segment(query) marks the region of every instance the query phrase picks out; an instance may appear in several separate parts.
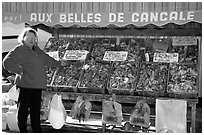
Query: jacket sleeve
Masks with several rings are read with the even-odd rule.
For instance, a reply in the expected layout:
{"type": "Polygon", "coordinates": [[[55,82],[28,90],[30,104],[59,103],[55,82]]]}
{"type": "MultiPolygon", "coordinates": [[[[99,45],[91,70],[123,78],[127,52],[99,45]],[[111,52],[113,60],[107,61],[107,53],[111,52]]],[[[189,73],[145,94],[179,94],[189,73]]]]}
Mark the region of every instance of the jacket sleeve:
{"type": "Polygon", "coordinates": [[[48,67],[60,67],[61,66],[61,62],[56,60],[55,59],[51,57],[42,50],[37,46],[35,48],[38,52],[39,50],[42,55],[43,55],[45,62],[45,66],[48,67]]]}
{"type": "Polygon", "coordinates": [[[19,48],[16,48],[14,49],[7,54],[3,60],[3,67],[7,70],[12,73],[21,74],[23,71],[22,67],[20,66],[21,56],[20,58],[21,53],[19,48]]]}
{"type": "Polygon", "coordinates": [[[47,54],[46,53],[44,54],[45,60],[45,65],[48,67],[60,67],[61,65],[60,61],[58,61],[51,57],[47,54]]]}

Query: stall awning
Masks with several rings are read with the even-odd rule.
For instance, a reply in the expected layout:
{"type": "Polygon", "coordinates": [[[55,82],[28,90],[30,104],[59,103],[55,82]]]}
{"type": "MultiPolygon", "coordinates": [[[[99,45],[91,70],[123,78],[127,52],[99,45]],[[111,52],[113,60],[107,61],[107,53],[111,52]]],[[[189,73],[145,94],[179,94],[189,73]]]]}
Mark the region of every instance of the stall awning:
{"type": "Polygon", "coordinates": [[[202,2],[2,2],[2,23],[11,22],[15,24],[23,23],[27,23],[31,25],[44,24],[48,26],[54,26],[58,25],[68,27],[75,25],[82,27],[94,26],[99,27],[106,27],[110,25],[114,25],[117,27],[123,27],[129,25],[133,25],[138,27],[142,27],[146,25],[151,24],[158,26],[162,26],[169,23],[172,23],[180,25],[190,22],[195,22],[202,23],[202,2]]]}

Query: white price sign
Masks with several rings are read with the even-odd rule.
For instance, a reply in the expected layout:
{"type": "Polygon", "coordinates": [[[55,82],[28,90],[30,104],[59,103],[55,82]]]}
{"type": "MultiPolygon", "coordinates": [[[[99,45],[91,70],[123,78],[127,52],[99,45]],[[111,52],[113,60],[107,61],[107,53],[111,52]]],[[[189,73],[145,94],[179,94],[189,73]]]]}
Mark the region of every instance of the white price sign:
{"type": "Polygon", "coordinates": [[[197,38],[195,37],[175,37],[174,39],[173,37],[172,44],[174,46],[180,46],[193,45],[197,45],[197,38]]]}
{"type": "Polygon", "coordinates": [[[58,51],[54,51],[52,52],[47,52],[48,55],[56,60],[59,60],[59,55],[58,51]]]}
{"type": "Polygon", "coordinates": [[[87,55],[89,52],[86,50],[67,50],[64,55],[63,60],[85,60],[87,55]]]}
{"type": "Polygon", "coordinates": [[[103,60],[106,61],[125,61],[127,58],[128,52],[124,51],[106,51],[104,55],[104,56],[103,60]]]}
{"type": "Polygon", "coordinates": [[[179,54],[177,53],[154,53],[153,63],[154,62],[163,62],[167,63],[178,62],[179,54]]]}

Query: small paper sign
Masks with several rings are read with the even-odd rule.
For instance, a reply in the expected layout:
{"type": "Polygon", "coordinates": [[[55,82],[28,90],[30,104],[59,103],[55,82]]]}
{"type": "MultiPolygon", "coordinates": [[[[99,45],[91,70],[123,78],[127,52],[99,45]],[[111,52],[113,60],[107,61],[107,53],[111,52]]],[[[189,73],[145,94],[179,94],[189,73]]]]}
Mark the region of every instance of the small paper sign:
{"type": "Polygon", "coordinates": [[[175,37],[174,39],[173,37],[172,44],[174,46],[178,46],[193,45],[197,45],[197,38],[195,37],[175,37]]]}
{"type": "Polygon", "coordinates": [[[128,52],[124,51],[106,51],[104,55],[104,56],[103,60],[106,61],[125,61],[127,58],[128,52]]]}
{"type": "Polygon", "coordinates": [[[177,53],[154,53],[154,57],[153,62],[163,62],[167,63],[178,62],[178,60],[179,54],[177,53]]]}
{"type": "Polygon", "coordinates": [[[64,55],[63,60],[85,60],[87,55],[89,52],[86,50],[67,50],[64,55]]]}
{"type": "Polygon", "coordinates": [[[59,60],[59,55],[58,51],[54,51],[52,52],[47,52],[48,55],[56,60],[59,60]]]}
{"type": "Polygon", "coordinates": [[[155,41],[153,45],[154,50],[160,52],[167,52],[168,47],[169,45],[163,41],[155,41]]]}

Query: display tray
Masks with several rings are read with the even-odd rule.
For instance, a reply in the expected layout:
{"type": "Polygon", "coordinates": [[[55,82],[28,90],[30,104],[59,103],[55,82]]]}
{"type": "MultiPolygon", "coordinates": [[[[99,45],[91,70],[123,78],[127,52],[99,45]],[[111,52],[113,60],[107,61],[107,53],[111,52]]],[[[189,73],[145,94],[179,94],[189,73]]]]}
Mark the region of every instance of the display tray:
{"type": "Polygon", "coordinates": [[[91,51],[91,57],[98,61],[102,61],[105,53],[107,51],[115,51],[116,49],[116,38],[94,38],[93,43],[93,45],[91,51]]]}
{"type": "Polygon", "coordinates": [[[81,79],[80,80],[78,87],[78,91],[80,92],[91,93],[105,93],[105,91],[106,85],[110,70],[111,66],[112,65],[108,62],[98,62],[93,59],[89,59],[91,60],[87,60],[85,65],[84,68],[84,73],[81,79]]]}
{"type": "Polygon", "coordinates": [[[198,63],[198,55],[199,45],[188,45],[184,46],[172,46],[170,50],[171,50],[170,53],[179,53],[179,62],[188,63],[192,63],[190,62],[197,63],[198,63]]]}
{"type": "Polygon", "coordinates": [[[111,71],[107,86],[107,88],[109,92],[109,94],[113,94],[112,93],[120,95],[133,95],[134,93],[135,86],[136,84],[139,67],[137,63],[133,61],[124,61],[122,62],[113,62],[111,71]]]}
{"type": "Polygon", "coordinates": [[[197,66],[196,64],[182,63],[172,63],[174,64],[170,64],[169,69],[169,78],[167,90],[168,94],[169,97],[173,97],[196,98],[198,95],[198,75],[197,66]]]}
{"type": "Polygon", "coordinates": [[[65,38],[49,38],[44,48],[45,53],[46,52],[50,52],[57,51],[59,52],[59,57],[62,58],[69,44],[69,39],[65,38]]]}
{"type": "Polygon", "coordinates": [[[91,51],[93,38],[65,38],[70,40],[69,41],[69,42],[67,46],[67,50],[86,50],[90,52],[91,51]]]}
{"type": "Polygon", "coordinates": [[[80,80],[81,76],[82,78],[83,72],[83,68],[84,62],[80,61],[66,61],[66,66],[60,68],[57,72],[54,78],[53,85],[51,86],[58,87],[63,90],[66,89],[76,89],[80,80]]]}
{"type": "Polygon", "coordinates": [[[168,65],[167,63],[163,63],[147,62],[142,62],[140,67],[139,78],[136,87],[135,91],[135,95],[142,94],[140,95],[144,95],[146,94],[150,96],[163,95],[164,95],[167,87],[168,73],[168,65]]]}
{"type": "Polygon", "coordinates": [[[142,59],[141,48],[144,48],[143,44],[144,40],[144,39],[127,38],[121,38],[120,41],[119,45],[116,45],[116,50],[119,51],[127,51],[128,53],[127,60],[130,61],[141,62],[142,59]]]}

